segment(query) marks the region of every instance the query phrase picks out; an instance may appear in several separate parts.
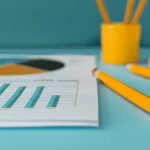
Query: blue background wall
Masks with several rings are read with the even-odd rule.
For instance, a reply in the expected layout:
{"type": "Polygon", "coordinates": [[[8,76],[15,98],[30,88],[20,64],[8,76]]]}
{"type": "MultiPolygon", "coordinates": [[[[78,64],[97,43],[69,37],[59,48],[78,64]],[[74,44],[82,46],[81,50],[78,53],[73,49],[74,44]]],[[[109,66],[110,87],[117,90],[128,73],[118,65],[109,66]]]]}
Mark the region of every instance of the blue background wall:
{"type": "MultiPolygon", "coordinates": [[[[74,46],[95,46],[99,45],[99,26],[102,21],[96,4],[94,0],[0,0],[0,47],[33,47],[42,46],[46,47],[53,46],[67,46],[65,45],[74,46]]],[[[122,21],[126,4],[126,0],[105,0],[108,9],[111,17],[114,21],[122,21]]],[[[150,46],[150,22],[149,18],[150,12],[150,3],[148,3],[141,20],[143,26],[142,39],[141,44],[145,46],[150,46]]],[[[135,2],[138,3],[138,0],[135,2]]]]}

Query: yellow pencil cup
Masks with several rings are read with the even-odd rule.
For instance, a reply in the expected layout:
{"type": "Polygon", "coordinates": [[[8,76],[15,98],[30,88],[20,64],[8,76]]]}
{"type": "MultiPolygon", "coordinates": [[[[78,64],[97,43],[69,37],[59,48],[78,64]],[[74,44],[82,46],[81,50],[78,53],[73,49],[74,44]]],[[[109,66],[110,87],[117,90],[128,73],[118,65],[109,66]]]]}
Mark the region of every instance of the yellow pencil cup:
{"type": "Polygon", "coordinates": [[[102,54],[102,60],[104,63],[111,64],[121,64],[134,63],[138,62],[139,56],[140,41],[141,31],[141,25],[139,24],[134,25],[130,24],[129,25],[117,23],[113,23],[115,24],[102,24],[101,27],[101,36],[102,54]]]}

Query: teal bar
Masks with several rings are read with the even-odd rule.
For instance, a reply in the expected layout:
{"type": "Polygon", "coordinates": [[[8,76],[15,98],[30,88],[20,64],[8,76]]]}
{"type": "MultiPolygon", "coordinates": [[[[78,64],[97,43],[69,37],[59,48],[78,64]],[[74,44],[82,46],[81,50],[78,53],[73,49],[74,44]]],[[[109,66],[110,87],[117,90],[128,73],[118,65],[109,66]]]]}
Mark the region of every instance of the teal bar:
{"type": "Polygon", "coordinates": [[[0,95],[3,93],[10,84],[3,84],[0,88],[0,95]]]}
{"type": "Polygon", "coordinates": [[[23,92],[24,91],[26,87],[24,85],[23,87],[19,87],[17,90],[11,97],[3,106],[2,108],[11,108],[12,106],[17,100],[23,92]]]}
{"type": "Polygon", "coordinates": [[[41,94],[44,89],[44,87],[37,87],[37,88],[32,96],[29,100],[25,107],[26,108],[30,108],[34,107],[34,106],[38,100],[41,94]]]}
{"type": "Polygon", "coordinates": [[[48,107],[56,107],[60,97],[60,95],[53,95],[50,100],[47,106],[48,107]]]}

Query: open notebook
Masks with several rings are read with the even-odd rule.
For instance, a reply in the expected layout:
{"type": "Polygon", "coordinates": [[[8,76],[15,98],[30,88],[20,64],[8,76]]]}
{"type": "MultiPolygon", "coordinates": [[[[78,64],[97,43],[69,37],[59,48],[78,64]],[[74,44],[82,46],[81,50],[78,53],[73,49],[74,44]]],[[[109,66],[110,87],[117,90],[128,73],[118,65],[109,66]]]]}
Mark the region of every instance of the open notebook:
{"type": "Polygon", "coordinates": [[[48,56],[40,55],[0,55],[0,120],[0,127],[21,127],[54,126],[98,126],[99,122],[98,117],[98,104],[97,85],[96,81],[92,76],[90,72],[95,66],[95,56],[81,56],[83,55],[75,56],[56,56],[52,55],[48,56]]]}

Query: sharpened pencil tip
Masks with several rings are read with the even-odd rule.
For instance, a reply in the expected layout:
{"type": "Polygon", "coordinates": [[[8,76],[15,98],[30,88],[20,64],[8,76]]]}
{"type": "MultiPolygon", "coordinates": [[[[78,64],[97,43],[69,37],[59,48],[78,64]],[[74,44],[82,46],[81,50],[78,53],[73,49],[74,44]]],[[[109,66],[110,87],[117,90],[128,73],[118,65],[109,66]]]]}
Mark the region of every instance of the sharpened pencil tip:
{"type": "Polygon", "coordinates": [[[130,64],[126,65],[126,67],[129,71],[130,69],[131,68],[133,64],[130,64]]]}

